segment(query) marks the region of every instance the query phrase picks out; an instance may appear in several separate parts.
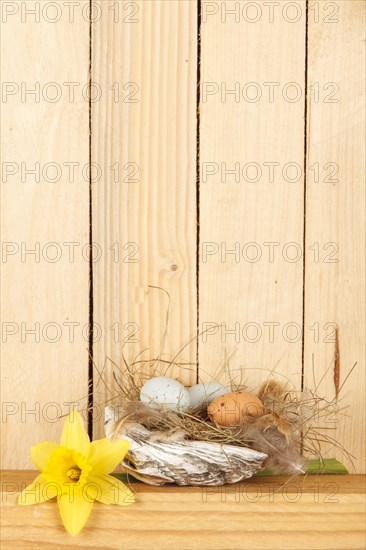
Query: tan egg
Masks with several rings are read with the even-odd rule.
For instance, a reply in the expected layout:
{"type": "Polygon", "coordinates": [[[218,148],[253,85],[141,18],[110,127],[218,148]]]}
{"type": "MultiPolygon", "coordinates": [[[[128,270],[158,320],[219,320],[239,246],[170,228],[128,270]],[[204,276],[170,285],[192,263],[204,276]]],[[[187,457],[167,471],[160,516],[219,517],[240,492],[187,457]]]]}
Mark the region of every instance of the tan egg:
{"type": "Polygon", "coordinates": [[[264,414],[264,408],[263,404],[257,396],[243,391],[237,391],[215,398],[208,407],[208,412],[212,422],[220,426],[240,426],[248,419],[264,414]]]}

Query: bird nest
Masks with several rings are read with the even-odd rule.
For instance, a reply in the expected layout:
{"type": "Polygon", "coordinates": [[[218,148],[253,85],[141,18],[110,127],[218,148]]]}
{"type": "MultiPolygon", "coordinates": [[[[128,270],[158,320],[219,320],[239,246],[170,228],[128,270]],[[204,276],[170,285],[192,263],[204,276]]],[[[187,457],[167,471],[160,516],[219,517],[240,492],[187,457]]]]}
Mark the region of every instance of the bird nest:
{"type": "MultiPolygon", "coordinates": [[[[166,375],[169,369],[187,368],[187,364],[164,360],[160,357],[150,361],[136,360],[129,363],[123,357],[123,368],[114,364],[113,378],[119,389],[118,399],[105,408],[105,429],[107,437],[116,438],[124,437],[130,441],[131,447],[120,469],[149,484],[158,485],[166,483],[176,483],[180,485],[217,485],[236,482],[249,477],[264,468],[270,468],[274,474],[296,475],[306,472],[308,458],[316,458],[322,463],[321,445],[325,442],[340,450],[349,457],[349,453],[323,429],[329,419],[334,417],[334,401],[329,401],[310,390],[304,389],[300,392],[288,390],[288,384],[279,382],[271,372],[255,394],[263,404],[261,415],[247,416],[239,426],[221,426],[211,420],[206,405],[179,412],[160,405],[149,406],[140,401],[141,388],[145,381],[153,376],[166,375]]],[[[246,391],[246,386],[232,383],[232,391],[246,391]]]]}

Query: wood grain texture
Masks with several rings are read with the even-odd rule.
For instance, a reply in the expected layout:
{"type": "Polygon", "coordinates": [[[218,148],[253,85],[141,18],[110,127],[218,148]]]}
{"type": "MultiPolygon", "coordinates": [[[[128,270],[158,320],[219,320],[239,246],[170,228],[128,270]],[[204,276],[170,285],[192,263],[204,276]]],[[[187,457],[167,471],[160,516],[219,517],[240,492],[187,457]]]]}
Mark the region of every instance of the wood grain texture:
{"type": "MultiPolygon", "coordinates": [[[[343,388],[336,407],[342,411],[328,427],[337,431],[326,431],[356,457],[354,463],[357,472],[365,472],[365,405],[364,378],[365,290],[364,284],[365,216],[365,150],[362,144],[365,133],[364,85],[365,79],[364,22],[366,8],[363,2],[339,1],[339,12],[333,17],[339,21],[328,25],[321,19],[315,24],[313,15],[309,20],[308,171],[306,222],[306,239],[307,245],[305,303],[305,374],[310,385],[314,377],[321,393],[331,400],[335,397],[338,375],[341,386],[354,364],[359,363],[343,388]],[[336,344],[335,325],[338,325],[339,357],[335,358],[336,344]],[[317,163],[320,168],[319,182],[314,181],[314,167],[317,163]],[[335,371],[338,362],[339,376],[335,371]]],[[[352,470],[352,464],[328,444],[324,452],[337,455],[352,470]]]]}
{"type": "Polygon", "coordinates": [[[303,200],[304,100],[305,44],[305,2],[297,2],[303,13],[297,22],[290,23],[278,12],[272,23],[264,11],[255,23],[248,21],[256,18],[253,12],[240,11],[239,15],[225,15],[229,7],[226,2],[215,2],[219,9],[214,13],[203,4],[201,39],[202,43],[201,82],[201,119],[200,159],[201,173],[200,206],[199,329],[211,331],[201,338],[199,349],[200,377],[209,377],[216,373],[226,348],[228,352],[238,347],[229,364],[237,382],[245,382],[253,389],[268,376],[270,369],[275,369],[290,386],[299,389],[301,374],[302,276],[303,200]]]}
{"type": "MultiPolygon", "coordinates": [[[[165,359],[172,358],[195,333],[197,324],[196,287],[196,183],[195,169],[196,147],[196,3],[184,0],[133,2],[138,8],[133,23],[121,22],[117,25],[110,16],[93,25],[93,78],[107,93],[92,109],[93,134],[92,154],[105,176],[93,186],[93,238],[105,252],[100,262],[94,265],[94,320],[101,328],[104,337],[95,344],[96,382],[107,356],[122,365],[122,348],[128,359],[147,348],[142,358],[156,357],[162,349],[168,303],[167,294],[148,285],[162,287],[170,296],[170,315],[165,348],[165,359]],[[119,97],[117,103],[108,90],[119,82],[119,97]],[[117,163],[120,168],[118,180],[109,168],[117,163]]],[[[108,388],[101,382],[95,384],[95,399],[101,401],[113,393],[112,372],[115,368],[108,362],[103,373],[108,388]]],[[[192,371],[175,370],[175,375],[186,382],[195,380],[195,366],[192,371]]],[[[184,350],[181,358],[196,362],[195,342],[184,350]]],[[[103,2],[106,8],[115,2],[103,2]]]]}
{"type": "Polygon", "coordinates": [[[290,480],[280,477],[254,478],[247,482],[228,487],[200,488],[163,487],[157,488],[138,483],[131,485],[136,493],[137,502],[129,507],[108,506],[95,503],[89,523],[81,533],[72,539],[64,530],[59,518],[56,502],[46,503],[32,507],[16,507],[16,494],[34,478],[34,472],[13,472],[2,473],[2,549],[8,550],[21,547],[25,549],[42,549],[71,547],[76,548],[103,548],[131,550],[176,549],[251,550],[255,548],[259,550],[271,549],[306,550],[311,547],[317,550],[363,550],[365,542],[364,528],[365,520],[364,500],[365,488],[365,476],[311,476],[290,480]]]}
{"type": "Polygon", "coordinates": [[[5,17],[5,3],[2,26],[2,78],[3,84],[2,109],[2,242],[2,377],[1,392],[2,402],[1,453],[3,466],[15,468],[30,467],[29,448],[38,441],[57,438],[62,427],[57,415],[70,411],[66,403],[86,397],[88,390],[88,373],[87,338],[84,328],[88,321],[88,261],[82,257],[83,247],[88,245],[88,182],[81,174],[88,161],[88,102],[82,95],[81,89],[87,85],[89,61],[88,50],[89,24],[83,17],[80,8],[71,25],[65,13],[55,24],[48,20],[56,16],[52,8],[47,14],[22,15],[22,2],[12,2],[9,10],[16,13],[5,17]],[[68,83],[75,82],[74,101],[70,100],[68,83]],[[74,182],[68,163],[79,163],[74,168],[74,182]]]}

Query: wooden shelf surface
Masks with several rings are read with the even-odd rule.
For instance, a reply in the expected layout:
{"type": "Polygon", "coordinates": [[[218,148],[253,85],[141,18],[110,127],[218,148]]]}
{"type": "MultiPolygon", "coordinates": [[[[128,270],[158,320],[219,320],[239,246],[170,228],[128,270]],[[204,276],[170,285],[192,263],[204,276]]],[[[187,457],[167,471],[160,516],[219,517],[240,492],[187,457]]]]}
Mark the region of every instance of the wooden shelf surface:
{"type": "Polygon", "coordinates": [[[46,549],[75,548],[79,549],[168,550],[265,550],[307,550],[311,549],[352,550],[365,548],[365,475],[331,475],[299,477],[291,479],[277,476],[259,477],[234,485],[210,488],[166,486],[162,488],[151,487],[141,483],[130,484],[136,493],[136,503],[128,507],[109,506],[96,503],[86,528],[77,536],[72,537],[65,532],[60,520],[57,504],[53,501],[34,506],[21,507],[16,505],[17,493],[34,479],[36,471],[2,471],[1,482],[1,550],[18,549],[46,549]]]}

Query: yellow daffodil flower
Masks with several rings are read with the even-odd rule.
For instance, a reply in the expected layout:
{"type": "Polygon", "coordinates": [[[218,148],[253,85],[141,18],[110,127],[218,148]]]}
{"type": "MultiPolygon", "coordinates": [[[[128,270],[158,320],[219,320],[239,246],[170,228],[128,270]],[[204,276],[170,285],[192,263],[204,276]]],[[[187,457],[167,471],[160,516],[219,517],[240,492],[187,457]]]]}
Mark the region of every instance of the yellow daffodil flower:
{"type": "Polygon", "coordinates": [[[78,412],[74,410],[66,419],[59,445],[47,441],[34,445],[31,449],[31,457],[34,464],[41,472],[31,485],[25,488],[18,497],[18,504],[29,505],[43,502],[56,497],[62,520],[67,531],[73,535],[79,533],[86,523],[91,512],[92,506],[95,500],[108,504],[128,505],[134,502],[134,494],[120,481],[108,474],[114,470],[124,457],[130,446],[129,442],[125,440],[114,441],[107,438],[91,442],[87,433],[84,428],[82,419],[78,412]]]}

